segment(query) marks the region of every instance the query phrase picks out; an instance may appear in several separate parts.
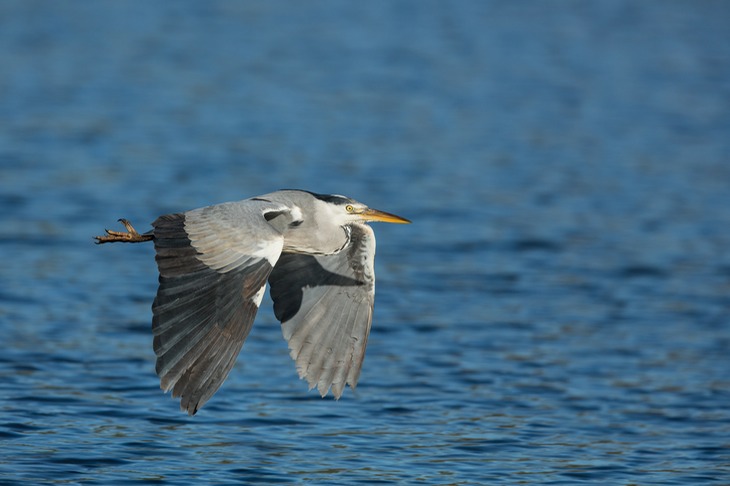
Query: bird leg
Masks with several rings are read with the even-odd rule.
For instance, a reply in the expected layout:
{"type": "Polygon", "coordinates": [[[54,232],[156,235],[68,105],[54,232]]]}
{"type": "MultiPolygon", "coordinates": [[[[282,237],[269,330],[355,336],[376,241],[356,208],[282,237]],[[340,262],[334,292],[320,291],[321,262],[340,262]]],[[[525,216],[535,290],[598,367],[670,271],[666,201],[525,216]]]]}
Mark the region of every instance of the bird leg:
{"type": "Polygon", "coordinates": [[[122,218],[122,219],[117,220],[123,224],[127,231],[126,232],[114,231],[105,229],[106,235],[94,237],[97,244],[113,242],[117,242],[138,243],[153,240],[154,236],[151,234],[139,234],[128,220],[122,218]]]}

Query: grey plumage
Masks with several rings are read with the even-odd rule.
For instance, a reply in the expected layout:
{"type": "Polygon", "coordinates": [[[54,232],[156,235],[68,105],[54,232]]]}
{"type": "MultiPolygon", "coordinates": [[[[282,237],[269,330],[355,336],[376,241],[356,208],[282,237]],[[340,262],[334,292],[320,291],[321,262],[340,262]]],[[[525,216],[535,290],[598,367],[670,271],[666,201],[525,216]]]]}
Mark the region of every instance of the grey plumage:
{"type": "Polygon", "coordinates": [[[282,324],[282,330],[301,378],[306,378],[311,388],[316,386],[321,395],[325,396],[331,384],[333,395],[339,399],[346,383],[353,387],[357,385],[371,323],[374,298],[374,284],[373,261],[375,242],[372,230],[364,224],[351,227],[350,245],[336,254],[315,256],[291,253],[283,253],[269,279],[275,314],[282,324]]]}
{"type": "Polygon", "coordinates": [[[287,190],[243,200],[160,217],[155,221],[151,232],[140,236],[125,219],[126,233],[110,231],[97,239],[97,243],[154,241],[159,274],[159,287],[153,306],[153,345],[157,358],[156,368],[163,389],[181,398],[181,408],[193,415],[216,392],[228,375],[251,328],[268,280],[275,311],[300,376],[324,397],[330,389],[336,398],[340,397],[346,384],[355,387],[359,377],[371,324],[374,298],[374,270],[375,237],[367,221],[407,223],[403,218],[376,210],[343,196],[329,196],[295,190],[287,190]]]}

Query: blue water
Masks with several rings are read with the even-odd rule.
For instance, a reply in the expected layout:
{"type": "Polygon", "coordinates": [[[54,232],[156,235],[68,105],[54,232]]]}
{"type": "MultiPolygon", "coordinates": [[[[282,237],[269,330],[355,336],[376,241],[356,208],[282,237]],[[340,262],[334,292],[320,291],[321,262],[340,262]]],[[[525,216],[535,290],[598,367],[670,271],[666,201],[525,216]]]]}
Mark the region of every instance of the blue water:
{"type": "Polygon", "coordinates": [[[291,483],[556,484],[730,484],[730,12],[725,1],[389,2],[44,2],[19,0],[0,2],[0,382],[0,483],[190,484],[291,483]],[[217,395],[192,419],[158,389],[149,325],[157,278],[151,245],[92,245],[92,237],[125,216],[143,231],[158,215],[292,187],[346,195],[414,220],[411,226],[378,225],[376,314],[360,384],[337,401],[321,398],[298,379],[267,299],[232,374],[217,395]]]}

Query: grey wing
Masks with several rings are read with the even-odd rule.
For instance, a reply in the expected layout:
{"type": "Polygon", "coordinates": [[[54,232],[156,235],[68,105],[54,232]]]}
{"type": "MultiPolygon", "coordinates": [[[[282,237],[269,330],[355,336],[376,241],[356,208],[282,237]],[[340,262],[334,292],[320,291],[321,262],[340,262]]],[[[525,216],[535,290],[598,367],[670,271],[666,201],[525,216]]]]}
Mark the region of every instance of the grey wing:
{"type": "Polygon", "coordinates": [[[300,378],[306,378],[311,388],[316,387],[321,395],[325,397],[330,387],[336,399],[340,397],[346,384],[354,388],[359,378],[371,325],[374,299],[374,269],[375,239],[372,229],[366,225],[351,225],[350,242],[339,252],[331,255],[309,255],[283,252],[269,278],[271,296],[274,302],[275,316],[281,321],[283,334],[288,343],[291,356],[295,361],[300,378]]]}
{"type": "Polygon", "coordinates": [[[265,289],[266,280],[281,252],[284,238],[266,222],[261,208],[254,202],[249,209],[244,202],[213,206],[185,213],[162,216],[153,223],[156,258],[160,275],[158,292],[153,305],[153,346],[157,356],[156,369],[164,391],[172,390],[173,397],[181,396],[181,408],[192,415],[216,392],[228,375],[250,330],[265,289]]]}

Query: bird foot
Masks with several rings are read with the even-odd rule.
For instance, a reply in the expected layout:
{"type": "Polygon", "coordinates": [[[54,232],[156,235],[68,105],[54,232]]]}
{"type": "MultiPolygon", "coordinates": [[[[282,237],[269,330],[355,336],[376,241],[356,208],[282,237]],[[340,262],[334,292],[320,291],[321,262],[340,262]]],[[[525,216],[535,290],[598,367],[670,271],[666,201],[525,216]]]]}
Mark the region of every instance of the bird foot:
{"type": "Polygon", "coordinates": [[[95,236],[96,243],[100,244],[112,242],[117,242],[138,243],[152,240],[154,238],[152,234],[139,234],[128,220],[122,218],[122,219],[117,220],[123,224],[127,231],[126,232],[114,231],[105,229],[106,235],[102,236],[95,236]]]}

